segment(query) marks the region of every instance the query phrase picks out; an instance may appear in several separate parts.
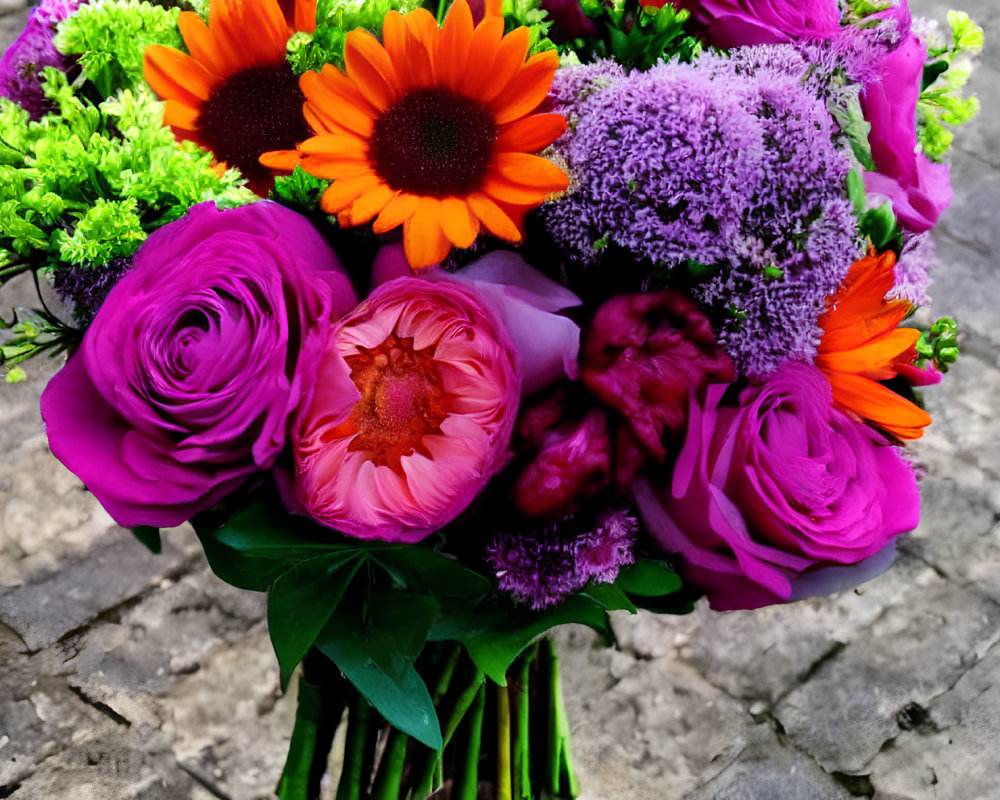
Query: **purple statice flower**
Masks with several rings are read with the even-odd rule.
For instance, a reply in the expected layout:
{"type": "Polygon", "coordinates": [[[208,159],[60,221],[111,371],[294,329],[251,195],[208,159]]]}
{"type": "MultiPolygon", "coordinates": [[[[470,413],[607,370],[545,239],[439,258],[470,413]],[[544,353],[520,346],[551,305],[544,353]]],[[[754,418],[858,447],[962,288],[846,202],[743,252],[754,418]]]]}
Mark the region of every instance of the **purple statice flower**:
{"type": "Polygon", "coordinates": [[[620,568],[634,563],[633,549],[639,522],[629,511],[608,509],[599,514],[594,524],[585,526],[584,532],[580,532],[580,519],[572,516],[533,530],[512,534],[501,534],[487,551],[487,558],[495,569],[500,589],[511,593],[519,600],[530,604],[534,611],[557,604],[570,594],[581,589],[589,582],[610,583],[616,580],[620,568]]]}
{"type": "Polygon", "coordinates": [[[31,11],[24,29],[12,45],[4,52],[0,65],[0,96],[7,97],[27,110],[33,120],[37,120],[50,109],[49,101],[45,98],[40,79],[42,71],[49,66],[66,69],[69,61],[54,47],[53,38],[57,24],[74,13],[82,0],[42,0],[40,4],[31,11]]]}
{"type": "Polygon", "coordinates": [[[626,77],[626,69],[612,59],[600,59],[587,64],[580,64],[564,68],[557,71],[555,80],[550,91],[550,100],[564,111],[580,104],[596,92],[615,84],[626,77]]]}
{"type": "Polygon", "coordinates": [[[60,299],[73,304],[73,313],[76,320],[83,324],[88,324],[94,317],[113,287],[132,266],[132,258],[116,258],[103,265],[97,266],[82,266],[76,265],[53,271],[52,276],[53,286],[60,299]]]}
{"type": "Polygon", "coordinates": [[[889,295],[890,298],[902,298],[917,306],[926,305],[929,301],[927,290],[931,282],[930,271],[938,263],[933,240],[928,232],[907,235],[894,270],[895,284],[889,295]]]}
{"type": "Polygon", "coordinates": [[[671,270],[693,262],[713,268],[715,276],[695,289],[696,298],[713,310],[718,336],[744,375],[765,375],[790,358],[811,359],[821,335],[816,323],[827,296],[837,288],[862,250],[856,221],[843,187],[852,162],[821,96],[809,82],[810,64],[791,44],[741,48],[739,57],[704,54],[695,65],[668,63],[614,79],[582,99],[567,102],[568,87],[581,84],[573,68],[557,74],[553,93],[557,109],[576,122],[554,148],[571,173],[571,191],[541,211],[549,232],[571,257],[588,265],[598,262],[601,244],[614,244],[655,268],[671,270]]]}

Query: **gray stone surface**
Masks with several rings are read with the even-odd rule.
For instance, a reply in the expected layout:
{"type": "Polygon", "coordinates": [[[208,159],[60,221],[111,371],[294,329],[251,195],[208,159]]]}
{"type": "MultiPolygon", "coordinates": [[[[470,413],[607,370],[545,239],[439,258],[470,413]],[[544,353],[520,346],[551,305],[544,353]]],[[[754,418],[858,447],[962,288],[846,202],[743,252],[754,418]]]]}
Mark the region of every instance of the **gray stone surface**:
{"type": "MultiPolygon", "coordinates": [[[[615,616],[618,649],[605,649],[584,629],[567,629],[559,635],[577,766],[586,800],[941,800],[994,800],[1000,797],[1000,361],[1000,224],[1000,4],[993,0],[956,1],[985,25],[990,45],[973,81],[985,111],[958,135],[953,170],[955,202],[935,234],[942,267],[932,288],[936,313],[959,316],[964,331],[963,358],[943,386],[925,392],[935,423],[913,452],[924,470],[922,523],[902,544],[894,569],[852,593],[753,612],[713,613],[703,606],[687,617],[615,616]]],[[[168,532],[164,556],[147,555],[48,453],[37,410],[38,397],[56,364],[31,364],[27,383],[0,388],[0,796],[23,800],[156,800],[270,797],[287,747],[294,711],[290,697],[281,695],[264,623],[262,596],[233,590],[209,574],[190,528],[168,532]]],[[[23,0],[0,0],[0,42],[10,42],[27,15],[23,0]]],[[[910,0],[915,12],[943,20],[950,3],[910,0]]],[[[27,303],[31,292],[23,285],[3,290],[2,307],[27,303]]]]}

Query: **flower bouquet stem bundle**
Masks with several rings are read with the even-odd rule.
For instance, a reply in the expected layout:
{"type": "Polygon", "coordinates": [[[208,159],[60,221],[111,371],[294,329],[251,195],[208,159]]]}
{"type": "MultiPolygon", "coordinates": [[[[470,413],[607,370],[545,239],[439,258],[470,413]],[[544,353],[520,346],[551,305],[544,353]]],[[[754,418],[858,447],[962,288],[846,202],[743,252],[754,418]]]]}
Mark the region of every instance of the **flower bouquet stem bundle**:
{"type": "Polygon", "coordinates": [[[284,690],[300,666],[296,721],[277,795],[311,800],[333,779],[339,799],[576,797],[556,656],[546,632],[565,623],[585,624],[613,641],[609,611],[686,613],[702,595],[714,610],[747,609],[848,589],[890,567],[898,538],[919,523],[918,477],[905,447],[931,423],[919,397],[959,355],[956,322],[920,314],[935,258],[929,232],[952,197],[945,160],[953,127],[977,111],[961,90],[983,34],[964,13],[950,13],[948,33],[913,18],[905,0],[725,0],[376,0],[43,1],[0,66],[0,283],[31,273],[41,304],[4,318],[0,360],[9,382],[24,379],[23,361],[44,352],[69,356],[40,399],[50,446],[116,520],[157,551],[160,528],[192,522],[213,572],[235,587],[267,594],[268,627],[284,690]],[[341,762],[328,763],[338,732],[345,742],[341,762]]]}

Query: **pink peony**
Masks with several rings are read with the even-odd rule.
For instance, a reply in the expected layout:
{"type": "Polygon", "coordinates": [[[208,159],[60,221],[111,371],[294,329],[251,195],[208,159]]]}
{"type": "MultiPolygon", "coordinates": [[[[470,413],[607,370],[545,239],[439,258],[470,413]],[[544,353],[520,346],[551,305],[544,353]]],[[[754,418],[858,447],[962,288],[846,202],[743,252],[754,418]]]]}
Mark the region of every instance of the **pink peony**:
{"type": "Polygon", "coordinates": [[[255,472],[270,469],[284,448],[289,414],[306,399],[331,319],[356,305],[355,293],[335,254],[306,218],[273,202],[262,202],[221,212],[211,202],[193,206],[183,218],[154,232],[135,254],[134,266],[114,287],[85,334],[81,347],[48,384],[40,401],[52,453],[82,480],[120,525],[175,526],[217,502],[255,472]]]}
{"type": "Polygon", "coordinates": [[[866,120],[871,124],[869,139],[877,172],[865,172],[865,188],[871,193],[884,196],[892,201],[894,211],[902,226],[913,232],[928,231],[953,199],[948,166],[931,162],[925,155],[917,152],[916,110],[928,48],[914,35],[910,33],[897,48],[883,57],[880,63],[881,80],[865,85],[862,94],[862,104],[866,120]]]}
{"type": "Polygon", "coordinates": [[[646,524],[664,550],[682,556],[682,572],[691,583],[705,591],[713,608],[720,610],[752,608],[847,588],[873,576],[891,561],[894,537],[917,526],[919,518],[919,496],[913,470],[897,451],[869,427],[833,407],[830,385],[818,368],[791,361],[762,383],[743,390],[738,408],[719,405],[727,387],[709,385],[702,405],[693,399],[687,437],[668,482],[637,480],[633,489],[646,524]]]}
{"type": "Polygon", "coordinates": [[[433,283],[420,278],[400,277],[379,286],[360,306],[334,326],[327,339],[326,354],[317,371],[315,394],[294,419],[292,436],[294,465],[291,492],[300,508],[322,524],[360,538],[414,543],[448,523],[466,508],[505,461],[518,406],[521,379],[517,354],[508,336],[472,290],[452,283],[433,283]]]}
{"type": "Polygon", "coordinates": [[[825,40],[837,36],[840,31],[840,9],[837,0],[673,0],[674,7],[690,11],[695,22],[701,26],[704,39],[708,44],[725,49],[749,45],[770,44],[811,39],[825,40]]]}
{"type": "Polygon", "coordinates": [[[599,308],[585,333],[581,355],[581,380],[588,391],[605,405],[618,411],[624,418],[641,447],[653,458],[662,462],[667,452],[663,442],[664,434],[681,430],[686,422],[689,393],[709,382],[730,382],[734,375],[733,363],[717,344],[709,321],[695,302],[679,292],[664,291],[614,297],[599,308]]]}

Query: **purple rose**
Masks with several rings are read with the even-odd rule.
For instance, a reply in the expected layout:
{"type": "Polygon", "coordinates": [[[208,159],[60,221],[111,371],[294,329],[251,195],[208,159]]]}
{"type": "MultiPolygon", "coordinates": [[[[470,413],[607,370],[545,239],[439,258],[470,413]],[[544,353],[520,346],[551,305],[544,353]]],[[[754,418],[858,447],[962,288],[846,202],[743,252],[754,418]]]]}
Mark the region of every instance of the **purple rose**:
{"type": "Polygon", "coordinates": [[[285,445],[287,416],[311,397],[313,375],[332,320],[357,304],[353,289],[335,254],[305,218],[275,203],[261,202],[220,212],[212,203],[197,204],[184,217],[152,234],[135,255],[134,266],[111,291],[86,333],[81,347],[47,386],[40,401],[52,452],[82,480],[120,525],[175,526],[218,501],[254,472],[270,468],[285,445]]]}
{"type": "Polygon", "coordinates": [[[0,96],[6,96],[27,110],[33,120],[37,120],[50,109],[49,101],[45,98],[40,79],[43,69],[50,66],[65,70],[70,63],[54,46],[53,37],[57,23],[73,14],[80,4],[80,0],[42,0],[41,4],[31,11],[23,31],[4,53],[0,65],[0,96]]]}
{"type": "Polygon", "coordinates": [[[727,386],[709,385],[703,405],[692,399],[687,437],[668,483],[639,479],[632,487],[648,528],[665,551],[681,554],[684,577],[705,591],[713,609],[726,610],[757,607],[847,588],[873,576],[891,561],[894,537],[917,526],[919,518],[919,496],[913,471],[900,454],[874,431],[833,406],[830,384],[816,367],[790,361],[763,383],[743,390],[738,407],[719,406],[727,386]]]}
{"type": "Polygon", "coordinates": [[[690,11],[695,22],[701,26],[704,39],[708,44],[725,49],[749,45],[770,44],[810,39],[823,40],[835,37],[840,31],[840,10],[837,0],[672,0],[676,8],[690,11]]]}
{"type": "Polygon", "coordinates": [[[931,162],[925,155],[917,152],[916,110],[928,48],[914,35],[910,33],[897,48],[883,57],[880,63],[881,80],[865,85],[862,94],[862,104],[866,120],[871,124],[869,139],[877,172],[865,172],[865,185],[869,192],[887,197],[892,202],[896,216],[904,227],[916,233],[931,229],[952,198],[948,165],[931,162]]]}

